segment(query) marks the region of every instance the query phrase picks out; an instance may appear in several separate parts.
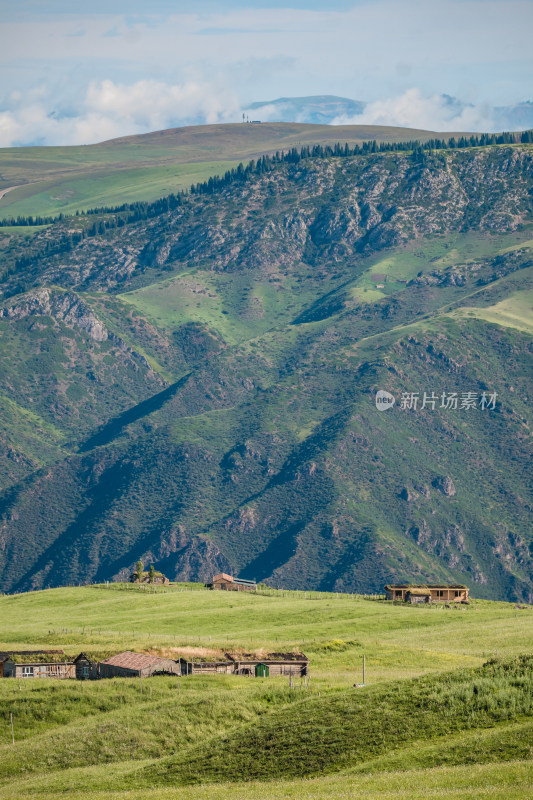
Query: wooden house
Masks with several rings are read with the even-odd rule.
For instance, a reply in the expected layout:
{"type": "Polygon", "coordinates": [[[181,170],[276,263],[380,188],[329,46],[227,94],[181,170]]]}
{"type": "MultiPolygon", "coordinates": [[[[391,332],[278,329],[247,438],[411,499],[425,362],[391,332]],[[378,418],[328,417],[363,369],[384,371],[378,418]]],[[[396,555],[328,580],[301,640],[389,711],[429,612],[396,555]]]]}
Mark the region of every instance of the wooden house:
{"type": "Polygon", "coordinates": [[[74,659],[75,673],[75,678],[78,680],[89,680],[98,678],[98,667],[97,663],[91,660],[86,654],[82,652],[74,659]]]}
{"type": "Polygon", "coordinates": [[[406,584],[400,585],[385,585],[386,600],[397,600],[410,603],[429,603],[433,602],[446,603],[469,603],[469,590],[465,585],[459,584],[453,585],[431,584],[422,585],[406,584]]]}
{"type": "Polygon", "coordinates": [[[0,677],[29,678],[50,678],[63,679],[75,677],[74,661],[69,661],[63,650],[38,650],[36,651],[17,651],[0,653],[0,677]]]}
{"type": "Polygon", "coordinates": [[[0,678],[7,677],[13,677],[15,670],[15,663],[11,655],[6,653],[0,653],[0,678]]]}
{"type": "Polygon", "coordinates": [[[230,674],[234,672],[234,663],[228,660],[215,662],[203,661],[187,661],[186,659],[180,658],[178,662],[180,669],[182,675],[211,674],[230,674]]]}
{"type": "Polygon", "coordinates": [[[221,573],[214,576],[211,583],[205,585],[210,589],[232,591],[257,591],[257,585],[255,581],[236,578],[224,573],[221,573]]]}
{"type": "Polygon", "coordinates": [[[125,677],[147,677],[157,674],[173,674],[177,675],[181,674],[181,669],[179,664],[175,660],[127,651],[116,655],[98,664],[98,676],[102,678],[125,677]]]}
{"type": "Polygon", "coordinates": [[[280,675],[299,677],[308,674],[309,660],[303,653],[274,653],[261,657],[250,654],[234,654],[226,653],[226,660],[217,662],[191,661],[181,658],[179,662],[181,675],[212,674],[235,674],[262,677],[280,675]]]}
{"type": "Polygon", "coordinates": [[[304,653],[273,653],[263,657],[255,656],[251,654],[231,654],[227,653],[226,656],[233,664],[233,670],[234,674],[248,675],[258,675],[262,671],[257,672],[256,669],[261,664],[263,668],[268,666],[268,672],[269,676],[284,675],[298,677],[307,675],[309,667],[309,659],[304,653]]]}

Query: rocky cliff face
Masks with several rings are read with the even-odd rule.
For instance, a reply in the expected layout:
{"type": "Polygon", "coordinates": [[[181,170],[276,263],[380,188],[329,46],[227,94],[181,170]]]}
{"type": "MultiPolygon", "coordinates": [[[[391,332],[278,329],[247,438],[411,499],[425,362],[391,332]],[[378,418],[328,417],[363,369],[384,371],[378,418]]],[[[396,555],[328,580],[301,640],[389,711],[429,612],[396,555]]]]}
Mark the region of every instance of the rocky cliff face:
{"type": "Polygon", "coordinates": [[[97,317],[88,304],[83,302],[80,298],[71,292],[59,292],[46,288],[42,288],[26,294],[9,306],[0,310],[0,317],[15,320],[25,319],[31,316],[47,316],[63,322],[70,327],[74,327],[86,333],[92,339],[99,342],[107,340],[109,336],[104,324],[97,317]]]}

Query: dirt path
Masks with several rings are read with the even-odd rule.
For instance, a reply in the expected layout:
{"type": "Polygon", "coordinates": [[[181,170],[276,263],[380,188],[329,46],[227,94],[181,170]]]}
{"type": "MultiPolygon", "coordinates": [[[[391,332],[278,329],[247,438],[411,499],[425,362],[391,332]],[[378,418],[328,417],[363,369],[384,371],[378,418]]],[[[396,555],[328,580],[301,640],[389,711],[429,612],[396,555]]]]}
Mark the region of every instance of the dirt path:
{"type": "Polygon", "coordinates": [[[16,186],[8,187],[8,188],[1,190],[0,191],[0,200],[2,200],[6,194],[15,189],[20,187],[20,184],[16,186]]]}

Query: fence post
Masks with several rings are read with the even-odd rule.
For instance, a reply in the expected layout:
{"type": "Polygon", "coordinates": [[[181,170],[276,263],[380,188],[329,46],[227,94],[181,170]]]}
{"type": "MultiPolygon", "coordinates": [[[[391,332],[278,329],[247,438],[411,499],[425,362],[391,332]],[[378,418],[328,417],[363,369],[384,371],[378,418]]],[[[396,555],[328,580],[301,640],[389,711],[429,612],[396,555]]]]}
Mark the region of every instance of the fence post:
{"type": "Polygon", "coordinates": [[[12,743],[14,746],[15,742],[14,733],[13,716],[12,712],[10,712],[11,734],[12,732],[12,743]]]}

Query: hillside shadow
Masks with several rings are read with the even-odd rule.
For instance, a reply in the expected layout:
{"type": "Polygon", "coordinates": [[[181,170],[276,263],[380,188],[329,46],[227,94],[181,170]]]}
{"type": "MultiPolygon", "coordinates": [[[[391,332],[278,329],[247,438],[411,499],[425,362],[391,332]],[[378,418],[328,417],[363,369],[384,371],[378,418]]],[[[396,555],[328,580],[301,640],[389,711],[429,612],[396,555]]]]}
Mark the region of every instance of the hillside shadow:
{"type": "Polygon", "coordinates": [[[268,545],[266,549],[245,567],[242,571],[242,575],[247,579],[260,581],[271,576],[274,571],[285,564],[294,556],[297,546],[297,536],[306,525],[306,521],[299,521],[282,532],[268,545]]]}
{"type": "Polygon", "coordinates": [[[125,427],[160,409],[168,400],[172,398],[187,381],[192,373],[188,373],[172,385],[129,409],[106,423],[97,431],[79,446],[78,452],[85,453],[97,447],[108,444],[114,439],[119,436],[125,427]]]}

